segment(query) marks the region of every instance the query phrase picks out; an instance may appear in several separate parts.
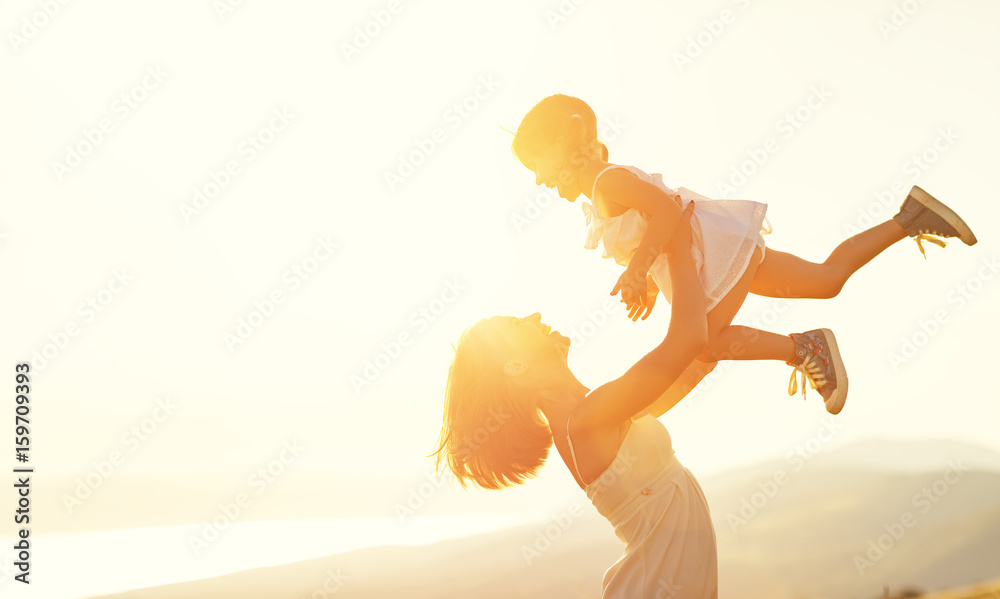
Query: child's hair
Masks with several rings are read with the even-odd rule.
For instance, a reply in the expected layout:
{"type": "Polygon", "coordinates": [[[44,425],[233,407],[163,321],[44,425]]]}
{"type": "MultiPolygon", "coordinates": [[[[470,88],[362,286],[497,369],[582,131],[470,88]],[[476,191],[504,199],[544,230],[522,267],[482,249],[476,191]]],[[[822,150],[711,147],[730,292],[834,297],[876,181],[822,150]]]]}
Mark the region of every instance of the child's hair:
{"type": "Polygon", "coordinates": [[[444,419],[437,450],[434,454],[436,470],[441,473],[443,461],[465,489],[467,482],[486,489],[500,489],[521,483],[534,476],[545,462],[552,443],[551,432],[530,390],[512,383],[503,372],[504,363],[513,353],[512,348],[502,346],[495,332],[496,319],[483,319],[464,332],[455,348],[455,357],[450,367],[445,394],[444,419]]]}
{"type": "Polygon", "coordinates": [[[511,147],[514,154],[522,163],[540,155],[550,148],[560,134],[565,134],[572,116],[578,116],[583,120],[585,137],[584,142],[592,141],[599,144],[603,161],[608,159],[608,148],[597,139],[596,115],[588,104],[578,98],[562,94],[556,94],[547,97],[538,102],[523,118],[517,130],[511,147]]]}

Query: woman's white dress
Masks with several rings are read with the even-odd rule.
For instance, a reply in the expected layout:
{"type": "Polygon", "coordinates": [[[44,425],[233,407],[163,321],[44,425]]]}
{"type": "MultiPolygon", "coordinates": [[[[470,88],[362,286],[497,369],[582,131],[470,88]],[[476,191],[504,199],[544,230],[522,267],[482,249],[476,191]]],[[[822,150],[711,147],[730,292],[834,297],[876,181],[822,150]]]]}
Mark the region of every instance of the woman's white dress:
{"type": "MultiPolygon", "coordinates": [[[[586,486],[585,492],[599,512],[614,526],[615,533],[625,545],[623,556],[606,571],[602,585],[602,598],[607,599],[717,599],[718,577],[716,539],[707,501],[700,486],[692,473],[676,459],[668,430],[652,415],[647,414],[633,420],[612,464],[596,479],[586,486]]],[[[567,435],[569,448],[578,477],[579,471],[571,439],[567,435]]]]}

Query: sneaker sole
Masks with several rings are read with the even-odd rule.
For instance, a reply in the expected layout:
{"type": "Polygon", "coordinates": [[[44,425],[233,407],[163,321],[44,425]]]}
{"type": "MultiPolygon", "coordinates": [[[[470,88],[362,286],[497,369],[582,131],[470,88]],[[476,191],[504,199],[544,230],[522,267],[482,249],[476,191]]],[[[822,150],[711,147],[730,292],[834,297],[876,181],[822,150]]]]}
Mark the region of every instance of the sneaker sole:
{"type": "Polygon", "coordinates": [[[843,363],[835,337],[832,331],[824,328],[825,329],[819,329],[825,337],[832,361],[837,382],[837,388],[828,400],[824,401],[827,411],[831,414],[835,415],[840,413],[845,403],[848,389],[848,380],[845,367],[843,363]]]}
{"type": "Polygon", "coordinates": [[[942,218],[958,232],[960,240],[967,245],[970,246],[977,244],[977,240],[970,227],[952,210],[918,186],[913,186],[909,195],[923,205],[937,214],[942,218]]]}

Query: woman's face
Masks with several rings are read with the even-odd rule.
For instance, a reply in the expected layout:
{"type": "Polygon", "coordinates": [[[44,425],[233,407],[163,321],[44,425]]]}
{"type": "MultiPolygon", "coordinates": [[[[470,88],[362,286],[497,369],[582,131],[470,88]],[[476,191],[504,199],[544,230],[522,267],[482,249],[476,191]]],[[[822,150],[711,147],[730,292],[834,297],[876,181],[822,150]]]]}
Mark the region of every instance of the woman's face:
{"type": "Polygon", "coordinates": [[[494,317],[497,331],[504,339],[508,347],[512,348],[517,356],[538,366],[550,361],[557,360],[565,365],[570,343],[570,339],[552,329],[547,325],[543,324],[539,312],[526,317],[494,317]]]}

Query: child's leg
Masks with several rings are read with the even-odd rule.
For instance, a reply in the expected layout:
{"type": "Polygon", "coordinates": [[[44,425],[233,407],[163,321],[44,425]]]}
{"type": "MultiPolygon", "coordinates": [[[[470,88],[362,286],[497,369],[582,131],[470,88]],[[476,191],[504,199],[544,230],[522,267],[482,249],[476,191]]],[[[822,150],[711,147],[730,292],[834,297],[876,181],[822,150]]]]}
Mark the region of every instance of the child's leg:
{"type": "Polygon", "coordinates": [[[810,298],[819,299],[832,298],[838,294],[850,276],[891,245],[905,238],[907,234],[903,227],[894,220],[890,220],[849,238],[838,246],[822,264],[810,262],[791,254],[768,248],[764,259],[758,267],[749,292],[762,296],[786,298],[810,298]]]}
{"type": "Polygon", "coordinates": [[[708,335],[708,344],[697,360],[709,364],[721,360],[760,360],[773,359],[787,362],[793,359],[795,351],[794,343],[790,337],[743,326],[731,326],[731,322],[741,307],[762,264],[760,247],[755,249],[747,269],[733,288],[707,315],[708,335]]]}
{"type": "Polygon", "coordinates": [[[917,186],[913,186],[897,213],[892,219],[856,235],[840,244],[822,264],[812,263],[790,254],[769,249],[755,276],[749,292],[763,296],[797,298],[829,298],[837,295],[851,275],[891,245],[907,236],[915,239],[921,252],[924,240],[944,247],[944,241],[936,237],[956,237],[968,245],[974,245],[977,241],[971,229],[954,211],[917,186]]]}
{"type": "Polygon", "coordinates": [[[704,361],[735,360],[777,360],[788,363],[795,359],[795,345],[793,339],[789,336],[738,325],[730,325],[721,329],[714,337],[710,337],[707,347],[697,359],[704,361]]]}
{"type": "MultiPolygon", "coordinates": [[[[781,360],[796,368],[792,375],[800,371],[823,396],[828,411],[835,414],[842,409],[847,388],[847,379],[832,334],[826,329],[789,336],[780,335],[743,326],[731,326],[731,322],[744,301],[761,262],[761,249],[756,247],[748,267],[734,287],[707,315],[709,340],[706,348],[686,370],[678,381],[647,410],[657,416],[671,408],[696,386],[715,366],[718,360],[781,360]]],[[[796,390],[789,386],[790,395],[796,390]]]]}

